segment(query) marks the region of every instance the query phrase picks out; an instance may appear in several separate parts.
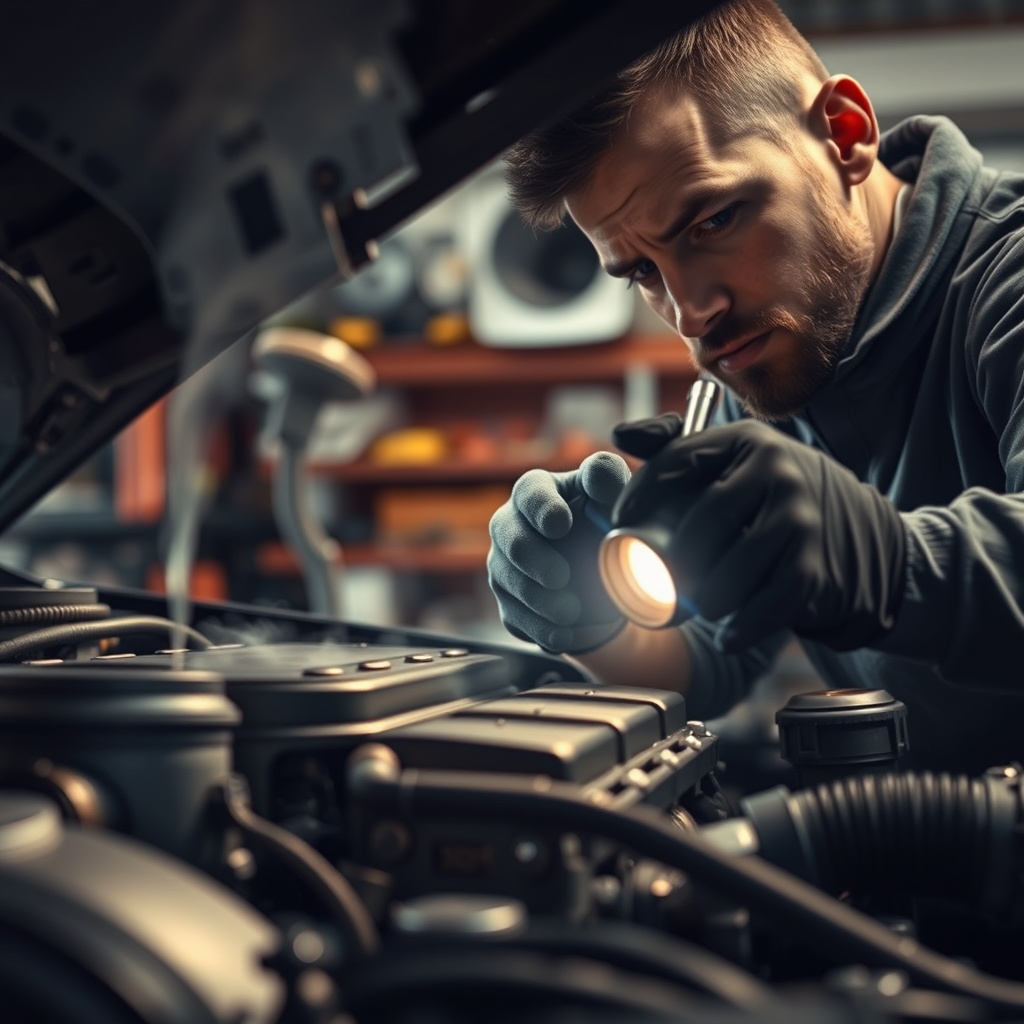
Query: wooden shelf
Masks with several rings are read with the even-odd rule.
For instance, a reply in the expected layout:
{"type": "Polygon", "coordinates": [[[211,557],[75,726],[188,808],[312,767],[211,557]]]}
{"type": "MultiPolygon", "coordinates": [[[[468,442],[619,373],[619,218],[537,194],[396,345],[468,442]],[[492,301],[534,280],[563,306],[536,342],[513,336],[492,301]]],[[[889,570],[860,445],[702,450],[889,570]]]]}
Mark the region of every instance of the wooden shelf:
{"type": "Polygon", "coordinates": [[[496,349],[469,342],[449,348],[434,348],[420,342],[396,341],[363,353],[376,370],[380,386],[440,387],[467,384],[551,384],[561,380],[580,382],[618,379],[633,365],[647,366],[660,375],[696,377],[688,349],[678,337],[668,335],[630,336],[608,343],[553,348],[496,349]]]}

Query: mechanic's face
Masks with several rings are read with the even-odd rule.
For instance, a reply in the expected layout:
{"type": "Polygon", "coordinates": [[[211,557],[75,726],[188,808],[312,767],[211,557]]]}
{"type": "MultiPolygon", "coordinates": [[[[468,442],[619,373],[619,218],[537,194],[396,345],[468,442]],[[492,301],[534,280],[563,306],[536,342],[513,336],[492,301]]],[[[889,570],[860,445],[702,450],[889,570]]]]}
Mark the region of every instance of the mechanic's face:
{"type": "Polygon", "coordinates": [[[649,306],[687,341],[698,366],[731,387],[753,416],[780,419],[799,411],[831,375],[851,332],[859,305],[868,285],[874,247],[869,230],[851,209],[841,176],[824,158],[809,134],[793,129],[792,152],[766,139],[749,137],[725,143],[714,141],[695,102],[668,96],[639,109],[598,165],[586,188],[568,199],[569,213],[594,244],[606,270],[640,288],[649,306]]]}

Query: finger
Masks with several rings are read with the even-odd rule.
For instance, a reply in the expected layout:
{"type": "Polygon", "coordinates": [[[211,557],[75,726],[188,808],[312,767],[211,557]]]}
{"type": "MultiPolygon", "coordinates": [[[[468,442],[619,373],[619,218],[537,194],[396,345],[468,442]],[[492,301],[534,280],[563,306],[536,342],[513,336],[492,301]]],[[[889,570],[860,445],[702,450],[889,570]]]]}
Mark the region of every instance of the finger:
{"type": "Polygon", "coordinates": [[[496,592],[501,622],[508,631],[521,639],[530,640],[551,651],[563,652],[573,645],[573,631],[570,626],[551,621],[528,604],[521,601],[514,596],[497,588],[496,592]]]}
{"type": "Polygon", "coordinates": [[[613,428],[612,437],[616,447],[630,455],[644,459],[649,459],[680,434],[683,426],[683,418],[677,413],[672,412],[659,416],[621,423],[613,428]]]}
{"type": "Polygon", "coordinates": [[[630,479],[630,470],[624,459],[614,453],[602,451],[587,457],[581,464],[577,475],[578,485],[588,498],[601,504],[610,506],[615,502],[630,479]]]}
{"type": "Polygon", "coordinates": [[[501,574],[522,574],[546,589],[557,589],[568,585],[571,573],[570,563],[521,516],[507,510],[505,505],[492,517],[489,528],[493,544],[488,556],[488,571],[492,569],[492,561],[500,583],[504,584],[501,574]]]}
{"type": "Polygon", "coordinates": [[[512,506],[541,536],[551,539],[557,539],[568,533],[572,522],[572,516],[565,496],[561,493],[564,483],[558,480],[554,474],[540,469],[532,469],[523,474],[514,484],[510,500],[512,506]]]}
{"type": "Polygon", "coordinates": [[[552,589],[544,586],[523,573],[518,572],[496,552],[492,552],[487,565],[488,581],[492,589],[514,598],[549,623],[557,625],[571,625],[578,620],[581,609],[580,598],[572,591],[565,588],[552,589]]]}

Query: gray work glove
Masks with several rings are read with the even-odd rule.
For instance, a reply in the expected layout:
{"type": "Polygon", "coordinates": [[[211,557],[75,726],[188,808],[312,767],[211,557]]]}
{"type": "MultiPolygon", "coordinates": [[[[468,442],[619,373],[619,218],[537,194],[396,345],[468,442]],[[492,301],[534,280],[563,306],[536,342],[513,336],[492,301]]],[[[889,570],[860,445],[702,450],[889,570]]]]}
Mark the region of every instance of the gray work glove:
{"type": "Polygon", "coordinates": [[[677,524],[674,528],[676,562],[687,596],[704,618],[718,623],[715,646],[732,653],[785,628],[842,651],[867,645],[891,630],[904,588],[907,539],[899,512],[889,500],[830,457],[762,423],[750,419],[715,427],[688,437],[671,437],[677,423],[658,420],[619,425],[613,433],[616,444],[627,453],[649,458],[624,491],[612,514],[613,527],[638,524],[656,507],[670,509],[677,524]]]}
{"type": "Polygon", "coordinates": [[[490,521],[491,548],[487,560],[488,582],[496,598],[502,622],[512,635],[538,644],[553,653],[583,653],[607,643],[624,625],[624,619],[603,589],[598,570],[598,547],[606,529],[595,525],[595,520],[607,524],[611,508],[631,476],[624,459],[610,452],[598,452],[585,459],[578,470],[556,473],[536,469],[528,471],[515,483],[510,499],[495,512],[490,521]]]}

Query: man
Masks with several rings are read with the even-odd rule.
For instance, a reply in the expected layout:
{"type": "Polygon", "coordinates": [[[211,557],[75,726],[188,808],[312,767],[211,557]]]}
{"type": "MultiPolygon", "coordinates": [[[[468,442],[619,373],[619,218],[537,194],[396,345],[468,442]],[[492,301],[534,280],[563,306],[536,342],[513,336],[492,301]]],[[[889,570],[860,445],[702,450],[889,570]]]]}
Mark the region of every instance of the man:
{"type": "Polygon", "coordinates": [[[694,717],[715,717],[741,699],[793,633],[824,680],[832,687],[883,687],[907,703],[916,764],[973,771],[1024,757],[1020,663],[1024,646],[1024,179],[989,170],[952,123],[936,116],[912,118],[881,137],[869,99],[856,80],[829,72],[780,11],[765,0],[736,0],[722,5],[622,73],[613,89],[561,124],[526,137],[507,155],[512,201],[534,226],[553,225],[568,213],[593,243],[607,272],[625,279],[684,338],[698,367],[728,388],[720,418],[729,421],[692,438],[678,438],[678,416],[622,426],[614,435],[622,451],[647,459],[645,491],[632,498],[671,506],[688,541],[681,558],[698,616],[676,628],[649,631],[627,622],[585,582],[597,548],[569,526],[583,496],[609,510],[630,475],[619,456],[601,452],[570,474],[527,473],[492,519],[489,577],[505,626],[515,635],[576,659],[601,681],[678,688],[694,717]]]}

